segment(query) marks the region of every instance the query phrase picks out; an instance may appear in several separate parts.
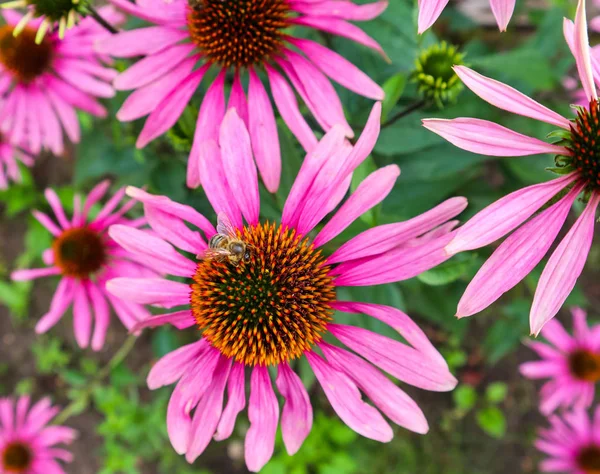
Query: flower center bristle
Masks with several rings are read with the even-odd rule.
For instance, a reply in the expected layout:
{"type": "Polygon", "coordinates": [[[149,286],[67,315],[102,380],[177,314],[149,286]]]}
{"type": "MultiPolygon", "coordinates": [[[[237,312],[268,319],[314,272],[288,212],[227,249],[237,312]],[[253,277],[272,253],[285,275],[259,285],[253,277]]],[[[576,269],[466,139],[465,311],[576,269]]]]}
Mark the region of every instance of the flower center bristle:
{"type": "Polygon", "coordinates": [[[587,474],[600,474],[600,447],[595,445],[591,445],[581,450],[577,457],[577,464],[580,469],[587,474]]]}
{"type": "Polygon", "coordinates": [[[19,82],[27,84],[31,82],[49,69],[52,61],[53,53],[53,46],[51,40],[45,38],[39,45],[35,43],[36,30],[27,27],[16,37],[13,36],[13,26],[5,25],[0,28],[0,63],[10,72],[14,74],[19,82]]]}
{"type": "Polygon", "coordinates": [[[87,278],[101,268],[106,260],[105,245],[101,236],[96,232],[86,227],[67,229],[54,241],[52,247],[56,265],[62,270],[63,275],[79,278],[87,278]]]}
{"type": "Polygon", "coordinates": [[[208,60],[226,67],[245,67],[260,64],[278,52],[282,45],[283,31],[288,25],[287,19],[290,9],[286,0],[189,0],[191,5],[187,17],[191,38],[208,60]]]}
{"type": "Polygon", "coordinates": [[[320,340],[333,313],[330,303],[336,299],[333,281],[320,250],[313,248],[308,239],[303,239],[292,230],[268,223],[244,228],[240,235],[249,250],[249,258],[236,266],[226,261],[207,259],[199,261],[192,286],[191,304],[194,317],[205,338],[223,354],[249,366],[260,365],[273,365],[299,357],[320,340]]]}
{"type": "Polygon", "coordinates": [[[594,382],[600,380],[600,355],[586,350],[578,350],[569,355],[569,367],[571,372],[574,377],[580,380],[594,382]]]}
{"type": "Polygon", "coordinates": [[[588,186],[593,189],[600,189],[600,126],[598,102],[595,99],[591,101],[588,109],[581,107],[578,111],[576,120],[574,125],[571,125],[571,136],[570,143],[568,147],[573,153],[573,165],[584,179],[588,181],[588,186]]]}
{"type": "Polygon", "coordinates": [[[33,458],[31,450],[26,444],[19,442],[13,442],[8,444],[2,453],[2,466],[4,471],[11,474],[18,474],[25,473],[30,466],[33,458]]]}

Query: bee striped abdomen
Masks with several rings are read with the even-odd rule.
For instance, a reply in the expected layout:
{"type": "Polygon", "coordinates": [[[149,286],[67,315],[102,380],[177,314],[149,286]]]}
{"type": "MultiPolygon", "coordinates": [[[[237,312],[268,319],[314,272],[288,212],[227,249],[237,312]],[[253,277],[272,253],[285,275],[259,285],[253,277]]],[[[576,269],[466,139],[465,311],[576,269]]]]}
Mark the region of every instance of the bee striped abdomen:
{"type": "Polygon", "coordinates": [[[209,247],[214,249],[219,248],[224,248],[228,245],[229,239],[228,237],[222,234],[216,234],[211,237],[211,238],[208,243],[209,247]]]}

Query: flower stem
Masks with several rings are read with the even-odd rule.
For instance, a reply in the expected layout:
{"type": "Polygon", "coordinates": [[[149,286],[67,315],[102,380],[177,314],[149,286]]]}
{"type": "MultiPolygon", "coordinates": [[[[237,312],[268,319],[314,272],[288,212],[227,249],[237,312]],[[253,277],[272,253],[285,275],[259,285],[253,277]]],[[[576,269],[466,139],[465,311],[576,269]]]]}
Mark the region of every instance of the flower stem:
{"type": "Polygon", "coordinates": [[[109,23],[90,5],[86,5],[86,7],[85,7],[91,16],[103,27],[111,33],[114,34],[118,33],[119,31],[109,23]]]}
{"type": "Polygon", "coordinates": [[[116,367],[126,358],[133,348],[138,337],[132,334],[128,336],[124,343],[108,362],[88,384],[88,386],[84,391],[80,393],[78,397],[69,403],[57,416],[53,421],[53,424],[59,425],[63,423],[69,418],[77,413],[80,407],[81,401],[86,401],[97,387],[99,383],[103,381],[111,372],[116,367]]]}
{"type": "Polygon", "coordinates": [[[421,108],[428,102],[424,99],[421,99],[406,108],[390,118],[384,123],[381,126],[382,129],[391,125],[400,119],[421,108]]]}

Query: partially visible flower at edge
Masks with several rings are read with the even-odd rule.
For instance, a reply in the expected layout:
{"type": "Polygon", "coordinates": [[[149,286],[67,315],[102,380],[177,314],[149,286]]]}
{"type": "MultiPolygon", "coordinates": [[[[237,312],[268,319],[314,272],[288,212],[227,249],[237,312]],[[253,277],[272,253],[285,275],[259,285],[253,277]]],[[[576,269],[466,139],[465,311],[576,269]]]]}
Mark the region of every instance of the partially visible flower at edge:
{"type": "Polygon", "coordinates": [[[342,104],[329,78],[355,93],[377,100],[383,99],[383,90],[363,72],[336,52],[312,40],[291,36],[286,30],[293,26],[302,26],[350,39],[384,54],[378,43],[349,21],[365,21],[377,17],[387,6],[387,0],[363,5],[334,1],[290,2],[286,0],[227,2],[216,0],[197,0],[188,5],[187,0],[152,0],[136,3],[125,0],[110,0],[114,5],[135,16],[156,25],[122,32],[97,43],[97,51],[119,57],[146,56],[115,78],[114,85],[117,90],[134,90],[117,113],[117,119],[128,122],[148,115],[136,145],[141,148],[170,129],[177,121],[208,71],[214,67],[218,72],[202,100],[188,163],[187,180],[188,187],[198,187],[201,183],[199,148],[204,141],[218,139],[219,128],[225,113],[225,78],[227,71],[233,70],[234,77],[227,108],[234,107],[245,122],[251,136],[253,150],[261,177],[270,193],[276,191],[280,182],[281,158],[277,127],[271,101],[258,72],[264,69],[276,105],[284,121],[306,151],[310,151],[318,141],[300,112],[296,97],[297,92],[320,126],[326,131],[336,124],[343,126],[346,136],[353,137],[353,132],[345,118],[342,104]],[[247,98],[240,76],[245,69],[249,78],[247,98]]]}
{"type": "Polygon", "coordinates": [[[46,189],[45,196],[55,215],[56,222],[44,213],[35,210],[32,215],[55,237],[51,248],[44,251],[43,258],[46,268],[15,270],[11,276],[13,280],[20,281],[57,275],[61,277],[48,311],[38,322],[35,329],[37,333],[45,333],[60,320],[68,308],[73,304],[73,320],[75,337],[79,346],[84,348],[91,344],[92,350],[100,350],[103,346],[110,319],[110,304],[121,321],[129,330],[139,321],[151,315],[143,306],[120,300],[105,290],[105,281],[119,276],[152,277],[158,275],[147,266],[152,264],[152,259],[136,260],[134,255],[121,249],[107,234],[108,226],[117,223],[137,228],[145,224],[145,219],[128,220],[123,217],[137,202],[132,200],[117,208],[125,196],[125,188],[116,192],[99,211],[92,220],[89,216],[90,210],[101,200],[108,190],[110,183],[104,180],[90,192],[82,205],[80,197],[76,196],[74,202],[74,214],[69,221],[56,193],[51,189],[46,189]],[[92,334],[92,318],[95,324],[92,334]]]}
{"type": "Polygon", "coordinates": [[[580,77],[590,106],[579,108],[575,121],[565,118],[509,86],[484,76],[464,66],[454,68],[465,85],[482,98],[498,108],[560,127],[552,136],[561,140],[552,144],[521,134],[489,121],[471,118],[441,119],[424,119],[424,126],[457,146],[470,152],[493,156],[514,157],[549,153],[557,155],[555,172],[561,176],[557,179],[524,188],[500,199],[477,214],[458,230],[456,236],[446,249],[451,254],[486,246],[515,230],[493,253],[470,283],[458,305],[457,317],[469,316],[483,310],[525,278],[543,258],[557,237],[575,200],[582,194],[587,203],[584,211],[550,257],[541,275],[533,300],[530,316],[531,333],[537,335],[545,323],[555,316],[572,290],[583,269],[593,240],[596,212],[600,199],[600,113],[594,80],[600,81],[600,64],[591,56],[588,44],[584,1],[580,0],[575,24],[565,18],[564,25],[565,38],[575,57],[580,77]],[[538,214],[533,215],[556,196],[557,201],[538,214]]]}
{"type": "Polygon", "coordinates": [[[18,182],[22,179],[18,164],[20,162],[29,167],[33,166],[34,158],[25,150],[14,146],[6,134],[0,134],[0,190],[8,189],[9,181],[18,182]]]}
{"type": "Polygon", "coordinates": [[[595,391],[595,385],[600,379],[600,325],[588,328],[586,312],[579,308],[572,309],[574,332],[573,336],[569,335],[561,323],[555,319],[548,322],[541,331],[541,335],[554,346],[539,342],[528,342],[528,346],[538,354],[542,360],[523,363],[520,367],[521,374],[530,379],[551,379],[543,385],[540,394],[540,410],[543,414],[548,415],[559,407],[589,408],[593,403],[595,391]]]}
{"type": "Polygon", "coordinates": [[[457,383],[444,360],[417,325],[405,313],[384,305],[336,300],[336,287],[383,284],[408,279],[448,259],[442,248],[453,238],[455,221],[449,221],[466,207],[465,198],[452,198],[432,210],[407,221],[374,227],[349,240],[328,256],[323,255],[324,246],[347,228],[354,220],[387,197],[400,173],[395,164],[370,173],[342,205],[354,169],[370,154],[379,133],[381,105],[377,103],[364,130],[353,148],[345,139],[344,126],[334,126],[306,158],[284,205],[281,223],[261,222],[257,169],[252,156],[250,134],[234,108],[228,111],[220,128],[219,142],[207,141],[202,150],[211,158],[204,189],[217,215],[227,215],[236,236],[244,242],[247,252],[236,266],[225,257],[206,257],[207,241],[215,235],[214,224],[191,207],[129,187],[128,194],[143,203],[148,222],[159,238],[116,225],[108,232],[124,248],[142,258],[162,259],[162,272],[185,279],[185,283],[163,279],[119,278],[107,282],[107,290],[134,303],[181,310],[142,321],[136,328],[157,326],[170,323],[182,329],[196,325],[201,331],[199,341],[178,349],[158,360],[147,378],[151,390],[177,382],[167,409],[167,427],[172,446],[191,463],[204,451],[211,439],[224,440],[232,434],[238,413],[245,407],[245,371],[251,369],[249,412],[250,427],[245,438],[245,460],[249,470],[258,472],[272,456],[279,419],[279,408],[268,368],[277,368],[276,386],[285,400],[281,417],[283,439],[288,453],[295,454],[312,428],[312,408],[306,389],[289,362],[305,356],[334,410],[346,424],[362,436],[388,443],[394,434],[379,409],[395,423],[421,434],[428,430],[427,421],[417,404],[375,367],[407,383],[431,391],[451,391],[457,383]],[[341,313],[360,313],[382,321],[398,331],[408,345],[359,327],[332,322],[335,310],[341,313]],[[357,354],[322,340],[325,333],[336,338],[357,354]],[[338,209],[313,239],[308,235],[333,210],[338,209]],[[360,389],[374,404],[363,402],[360,389]],[[173,245],[194,258],[190,259],[175,249],[173,245]],[[223,408],[225,387],[229,398],[223,408]],[[188,222],[205,234],[188,228],[188,222]]]}
{"type": "Polygon", "coordinates": [[[66,474],[58,461],[71,462],[73,457],[71,453],[63,448],[56,447],[59,444],[69,444],[76,438],[77,432],[70,427],[48,424],[60,411],[58,407],[53,407],[49,399],[45,398],[30,407],[30,398],[26,395],[15,400],[8,398],[0,398],[0,474],[38,474],[43,473],[66,474]]]}

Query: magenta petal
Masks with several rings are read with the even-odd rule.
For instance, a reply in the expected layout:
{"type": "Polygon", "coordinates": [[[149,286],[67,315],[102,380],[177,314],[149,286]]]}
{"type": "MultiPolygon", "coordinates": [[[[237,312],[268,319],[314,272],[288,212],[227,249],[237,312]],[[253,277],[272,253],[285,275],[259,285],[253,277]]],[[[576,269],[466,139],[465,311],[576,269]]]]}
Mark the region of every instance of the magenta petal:
{"type": "Polygon", "coordinates": [[[171,324],[179,329],[184,329],[193,326],[196,322],[190,309],[172,313],[149,317],[142,320],[137,323],[130,329],[130,333],[136,333],[142,329],[149,327],[157,327],[166,324],[171,324]]]}
{"type": "Polygon", "coordinates": [[[583,270],[594,236],[595,213],[600,201],[600,195],[594,193],[584,211],[551,256],[540,278],[533,301],[530,315],[531,331],[536,336],[544,325],[557,314],[565,300],[571,292],[579,276],[583,270]]]}
{"type": "Polygon", "coordinates": [[[382,13],[388,6],[388,1],[384,0],[362,5],[357,5],[351,1],[343,0],[333,0],[311,1],[293,0],[290,5],[294,11],[310,16],[317,17],[330,17],[341,18],[354,21],[365,21],[374,19],[382,13]]]}
{"type": "Polygon", "coordinates": [[[250,424],[245,441],[245,457],[248,470],[258,472],[270,459],[273,453],[279,416],[279,410],[277,398],[274,392],[267,367],[261,366],[254,366],[251,377],[251,387],[248,414],[250,424]]]}
{"type": "Polygon", "coordinates": [[[152,26],[128,31],[122,31],[117,34],[104,36],[96,42],[95,48],[97,53],[104,54],[108,54],[113,57],[132,58],[139,56],[151,55],[188,37],[189,33],[183,30],[168,27],[156,26],[152,26]]]}
{"type": "Polygon", "coordinates": [[[189,300],[191,291],[189,285],[160,278],[131,278],[122,277],[109,280],[106,284],[106,288],[109,292],[118,297],[131,302],[141,304],[151,304],[169,308],[180,305],[189,304],[189,300]]]}
{"type": "Polygon", "coordinates": [[[345,424],[362,436],[382,442],[389,442],[393,437],[393,431],[389,425],[375,408],[363,401],[359,390],[349,377],[343,373],[336,370],[319,356],[312,352],[306,352],[306,357],[327,397],[333,408],[345,424]]]}
{"type": "Polygon", "coordinates": [[[307,392],[299,376],[291,369],[287,363],[283,363],[278,366],[278,372],[276,383],[279,391],[286,400],[282,411],[281,426],[284,443],[289,456],[295,454],[299,449],[311,430],[313,419],[313,412],[311,403],[307,392]]]}
{"type": "MultiPolygon", "coordinates": [[[[157,207],[145,203],[144,208],[144,213],[150,227],[163,239],[171,243],[181,249],[191,253],[197,254],[202,250],[206,249],[207,245],[198,231],[193,231],[185,224],[181,218],[172,214],[165,212],[157,207]]],[[[205,233],[209,226],[205,226],[205,233]]],[[[209,234],[214,234],[214,231],[209,234]]]]}
{"type": "Polygon", "coordinates": [[[590,53],[590,49],[588,36],[586,15],[585,0],[579,0],[578,3],[574,25],[575,25],[573,43],[573,51],[580,79],[588,100],[597,99],[597,94],[594,82],[590,53]]]}
{"type": "Polygon", "coordinates": [[[235,70],[234,77],[232,86],[229,98],[229,101],[227,105],[227,109],[234,108],[239,116],[244,122],[247,128],[248,126],[248,105],[247,101],[241,81],[239,71],[235,70]]]}
{"type": "Polygon", "coordinates": [[[86,289],[86,285],[82,282],[77,282],[74,294],[73,313],[73,319],[75,338],[80,348],[87,348],[90,342],[91,332],[92,318],[86,289]]]}
{"type": "Polygon", "coordinates": [[[446,251],[451,254],[483,247],[504,236],[525,221],[554,196],[577,178],[577,174],[571,174],[544,183],[527,187],[507,195],[479,212],[458,230],[455,238],[448,246],[446,251]]]}
{"type": "Polygon", "coordinates": [[[446,6],[449,0],[419,0],[418,5],[419,9],[418,18],[418,33],[421,34],[431,27],[439,17],[446,6]]]}
{"type": "Polygon", "coordinates": [[[38,322],[35,327],[35,332],[39,334],[44,333],[57,323],[70,305],[73,300],[75,291],[75,281],[71,278],[63,278],[59,283],[52,299],[49,310],[38,322]]]}
{"type": "Polygon", "coordinates": [[[147,378],[148,389],[153,390],[174,383],[181,378],[186,371],[190,368],[190,364],[200,356],[208,347],[208,342],[204,339],[200,339],[199,341],[183,346],[167,354],[157,361],[152,367],[147,378]]]}
{"type": "Polygon", "coordinates": [[[514,9],[516,1],[514,0],[490,0],[491,8],[498,25],[500,31],[506,31],[509,22],[512,16],[514,9]]]}
{"type": "Polygon", "coordinates": [[[110,321],[110,309],[107,301],[102,291],[95,284],[91,283],[87,285],[88,293],[92,307],[94,316],[94,329],[91,340],[91,349],[98,352],[103,346],[110,321]]]}
{"type": "Polygon", "coordinates": [[[238,414],[242,411],[245,406],[245,366],[235,361],[230,373],[228,381],[228,399],[227,404],[223,412],[215,433],[214,438],[217,441],[227,439],[233,432],[238,414]]]}
{"type": "Polygon", "coordinates": [[[61,272],[58,267],[46,267],[48,268],[28,269],[17,270],[11,273],[11,279],[14,281],[27,281],[38,278],[43,277],[55,275],[59,275],[61,272]]]}
{"type": "Polygon", "coordinates": [[[567,196],[525,224],[505,240],[485,263],[468,286],[458,305],[457,316],[462,317],[478,313],[490,305],[506,292],[511,289],[530,273],[545,255],[556,238],[566,219],[573,202],[581,191],[582,186],[576,186],[567,196]]]}

